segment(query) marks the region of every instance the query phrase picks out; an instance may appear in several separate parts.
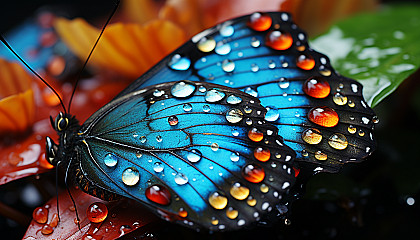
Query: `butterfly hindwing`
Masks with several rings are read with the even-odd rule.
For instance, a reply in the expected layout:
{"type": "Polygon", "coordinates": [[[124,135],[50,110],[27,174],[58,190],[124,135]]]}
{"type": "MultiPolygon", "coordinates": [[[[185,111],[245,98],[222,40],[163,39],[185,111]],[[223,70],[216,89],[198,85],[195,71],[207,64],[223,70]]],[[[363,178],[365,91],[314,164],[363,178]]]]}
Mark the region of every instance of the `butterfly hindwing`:
{"type": "Polygon", "coordinates": [[[299,167],[309,166],[310,170],[333,172],[338,171],[345,162],[359,162],[372,152],[376,146],[372,132],[375,115],[362,97],[362,85],[354,80],[339,75],[331,66],[328,57],[311,49],[308,44],[306,34],[293,23],[288,13],[256,13],[225,22],[196,35],[188,42],[164,59],[120,94],[122,95],[156,83],[185,79],[210,82],[238,89],[259,98],[262,105],[269,110],[265,119],[276,125],[286,144],[296,151],[299,167]]]}
{"type": "Polygon", "coordinates": [[[266,111],[256,98],[237,90],[204,82],[181,81],[156,85],[116,98],[87,120],[79,132],[78,151],[78,168],[90,184],[110,192],[140,201],[162,217],[180,222],[194,228],[204,228],[212,230],[232,230],[254,223],[279,203],[294,182],[293,161],[295,157],[293,150],[283,144],[282,138],[278,136],[277,128],[263,119],[266,111]]]}

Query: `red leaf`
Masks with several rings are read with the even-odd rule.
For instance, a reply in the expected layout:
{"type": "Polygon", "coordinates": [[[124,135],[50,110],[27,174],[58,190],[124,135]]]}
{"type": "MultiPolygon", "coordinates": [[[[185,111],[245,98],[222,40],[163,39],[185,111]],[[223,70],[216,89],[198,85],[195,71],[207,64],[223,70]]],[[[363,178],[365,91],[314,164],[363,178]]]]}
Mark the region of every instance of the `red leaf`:
{"type": "Polygon", "coordinates": [[[125,199],[113,202],[105,202],[82,192],[81,190],[73,189],[72,195],[76,203],[78,215],[80,220],[80,231],[78,227],[75,208],[67,192],[62,193],[58,196],[60,212],[60,221],[58,221],[56,205],[56,198],[50,199],[45,205],[41,207],[44,212],[48,212],[48,217],[46,223],[37,223],[46,221],[44,215],[39,213],[40,208],[35,209],[38,214],[35,218],[39,221],[32,220],[23,239],[99,239],[103,240],[114,239],[131,232],[135,230],[140,235],[146,231],[156,227],[160,220],[135,201],[125,199]],[[108,209],[108,215],[104,221],[100,223],[91,223],[88,219],[86,211],[91,204],[97,202],[105,203],[108,209]]]}

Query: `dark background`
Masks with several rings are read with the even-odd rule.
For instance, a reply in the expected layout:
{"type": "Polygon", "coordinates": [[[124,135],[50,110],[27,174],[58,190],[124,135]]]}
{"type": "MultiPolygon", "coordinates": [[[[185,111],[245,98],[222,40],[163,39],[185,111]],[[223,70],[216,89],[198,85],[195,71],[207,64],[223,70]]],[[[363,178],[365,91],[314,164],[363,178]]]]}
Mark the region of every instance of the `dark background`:
{"type": "MultiPolygon", "coordinates": [[[[301,239],[399,239],[407,238],[416,239],[420,232],[420,159],[419,154],[420,124],[420,72],[418,71],[402,84],[396,92],[382,102],[374,109],[379,117],[380,121],[375,132],[378,148],[368,160],[360,164],[349,165],[339,174],[320,174],[312,178],[307,187],[307,194],[293,205],[291,219],[292,225],[287,227],[280,223],[234,233],[216,234],[198,234],[177,226],[169,225],[163,231],[155,232],[154,236],[164,239],[177,237],[187,239],[301,239]],[[407,202],[410,197],[416,202],[411,206],[407,202]]],[[[46,0],[40,1],[4,1],[1,6],[0,21],[0,32],[6,31],[28,17],[41,6],[54,4],[72,12],[69,16],[78,16],[95,19],[92,13],[100,15],[108,13],[112,8],[112,1],[91,0],[87,1],[60,1],[46,0]]],[[[36,190],[34,185],[35,177],[29,177],[0,186],[0,202],[10,205],[30,216],[34,208],[45,201],[36,190]],[[35,196],[28,199],[28,194],[35,196]]],[[[27,228],[0,216],[0,229],[2,239],[21,239],[27,228]]],[[[54,178],[54,173],[47,173],[42,179],[54,178]]],[[[49,187],[54,191],[55,185],[49,187]]],[[[396,1],[384,1],[387,3],[396,1]]]]}

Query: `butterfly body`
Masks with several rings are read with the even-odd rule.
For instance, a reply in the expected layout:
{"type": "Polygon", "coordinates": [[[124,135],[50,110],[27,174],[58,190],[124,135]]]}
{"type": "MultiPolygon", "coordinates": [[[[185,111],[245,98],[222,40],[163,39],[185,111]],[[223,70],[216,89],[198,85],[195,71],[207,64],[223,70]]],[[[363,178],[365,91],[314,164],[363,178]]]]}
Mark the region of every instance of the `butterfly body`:
{"type": "Polygon", "coordinates": [[[60,114],[53,125],[61,137],[59,147],[47,138],[47,151],[51,162],[65,164],[69,176],[76,176],[76,181],[83,191],[106,200],[112,200],[122,196],[133,199],[146,206],[164,219],[173,220],[194,229],[225,230],[235,230],[257,222],[280,204],[286,204],[291,197],[290,190],[295,182],[294,166],[310,173],[323,171],[336,172],[347,162],[358,162],[371,153],[375,147],[372,130],[375,115],[363,100],[361,85],[355,81],[341,76],[333,70],[326,56],[310,49],[304,33],[292,21],[287,13],[258,13],[228,21],[197,35],[170,55],[133,83],[81,125],[71,116],[60,114]],[[255,18],[271,20],[262,27],[254,22],[255,18]]]}

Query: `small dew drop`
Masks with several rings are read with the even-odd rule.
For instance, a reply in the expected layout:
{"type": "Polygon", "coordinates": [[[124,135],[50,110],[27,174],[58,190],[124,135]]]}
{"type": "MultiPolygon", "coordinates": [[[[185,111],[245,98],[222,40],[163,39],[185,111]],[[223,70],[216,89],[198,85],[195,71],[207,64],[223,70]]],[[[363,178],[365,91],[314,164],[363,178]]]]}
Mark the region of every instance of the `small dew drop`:
{"type": "Polygon", "coordinates": [[[222,63],[222,70],[229,73],[229,72],[233,72],[235,68],[235,63],[232,61],[228,59],[225,59],[222,63]]]}
{"type": "Polygon", "coordinates": [[[164,169],[164,165],[160,162],[155,162],[153,168],[153,170],[157,173],[159,173],[163,171],[164,169]]]}
{"type": "Polygon", "coordinates": [[[196,88],[196,86],[190,83],[187,83],[182,81],[174,84],[171,89],[171,94],[175,97],[184,98],[188,97],[193,94],[196,88]]]}
{"type": "Polygon", "coordinates": [[[189,59],[178,54],[175,54],[171,59],[168,64],[171,69],[175,70],[179,70],[181,71],[189,69],[191,63],[190,59],[189,59]]]}
{"type": "Polygon", "coordinates": [[[179,185],[183,185],[187,183],[188,183],[188,179],[186,175],[182,173],[177,173],[175,176],[175,182],[179,185]]]}
{"type": "Polygon", "coordinates": [[[202,155],[200,151],[196,149],[192,149],[187,155],[187,159],[191,162],[193,163],[197,162],[201,160],[202,155]]]}

